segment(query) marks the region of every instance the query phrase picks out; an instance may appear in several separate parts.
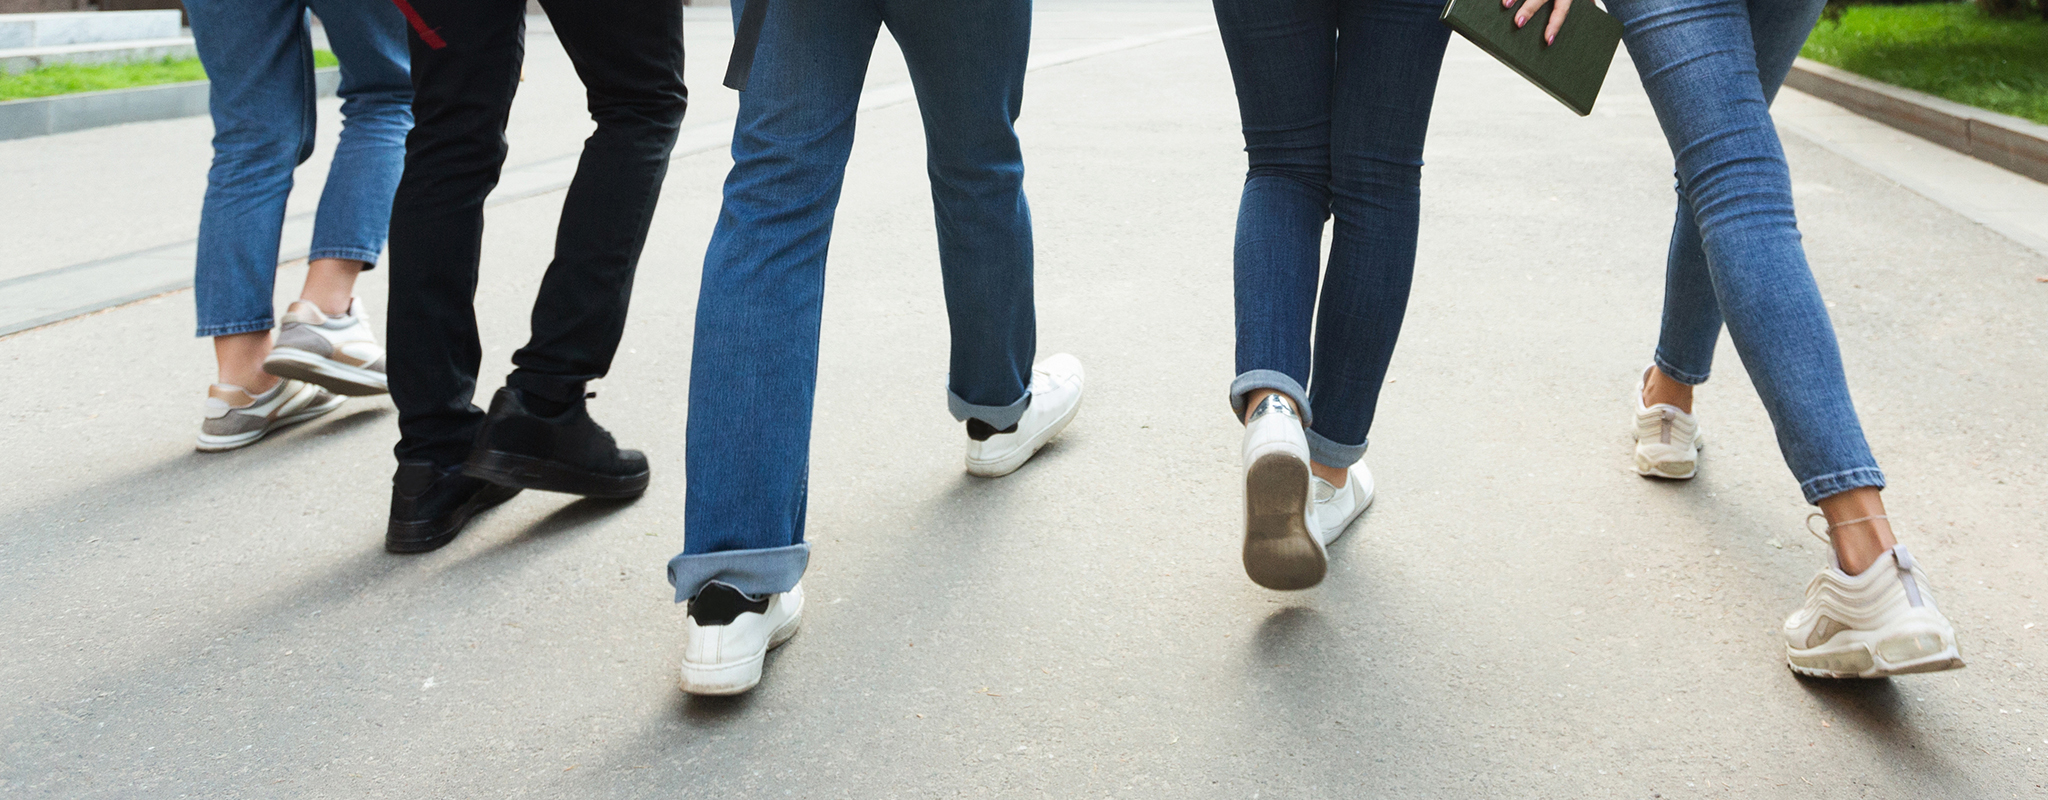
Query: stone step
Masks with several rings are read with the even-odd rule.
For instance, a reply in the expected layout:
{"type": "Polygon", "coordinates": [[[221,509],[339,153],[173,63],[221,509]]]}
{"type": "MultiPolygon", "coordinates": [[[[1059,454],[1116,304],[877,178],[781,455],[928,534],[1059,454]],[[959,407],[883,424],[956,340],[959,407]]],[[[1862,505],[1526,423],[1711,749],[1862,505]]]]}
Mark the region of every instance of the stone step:
{"type": "Polygon", "coordinates": [[[107,63],[156,60],[167,57],[190,58],[196,55],[193,38],[174,36],[153,39],[0,49],[0,74],[20,73],[54,63],[107,63]]]}
{"type": "Polygon", "coordinates": [[[180,36],[181,12],[174,10],[137,10],[34,13],[0,15],[0,50],[109,42],[174,38],[180,36]]]}

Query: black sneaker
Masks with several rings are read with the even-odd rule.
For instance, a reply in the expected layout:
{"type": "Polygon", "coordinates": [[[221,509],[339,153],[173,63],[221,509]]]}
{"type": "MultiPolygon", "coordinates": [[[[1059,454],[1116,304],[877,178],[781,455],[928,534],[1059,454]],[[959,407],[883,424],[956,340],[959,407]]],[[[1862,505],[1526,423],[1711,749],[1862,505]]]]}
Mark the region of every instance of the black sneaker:
{"type": "Polygon", "coordinates": [[[428,461],[401,461],[393,479],[393,491],[387,533],[386,550],[395,553],[419,553],[435,550],[451,542],[475,515],[504,502],[519,493],[519,488],[501,486],[462,474],[458,468],[442,469],[428,461]]]}
{"type": "Polygon", "coordinates": [[[520,392],[509,387],[498,390],[463,471],[466,475],[487,480],[499,485],[604,498],[631,498],[643,494],[649,482],[649,464],[641,451],[620,449],[611,434],[595,422],[581,402],[554,416],[541,416],[528,409],[520,392]]]}

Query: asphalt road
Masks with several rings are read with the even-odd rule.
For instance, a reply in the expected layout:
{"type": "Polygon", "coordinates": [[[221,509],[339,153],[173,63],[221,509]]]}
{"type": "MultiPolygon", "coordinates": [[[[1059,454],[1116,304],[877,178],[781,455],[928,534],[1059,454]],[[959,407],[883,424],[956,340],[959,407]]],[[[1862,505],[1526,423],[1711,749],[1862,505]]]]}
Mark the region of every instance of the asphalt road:
{"type": "MultiPolygon", "coordinates": [[[[1453,44],[1432,127],[1415,295],[1368,454],[1381,493],[1316,590],[1280,595],[1251,585],[1238,564],[1237,430],[1223,401],[1231,370],[1230,243],[1243,162],[1229,77],[1213,31],[1120,49],[1112,44],[1210,23],[1206,3],[1041,3],[1038,53],[1095,53],[1033,73],[1022,123],[1037,230],[1041,350],[1078,354],[1092,382],[1071,430],[1015,476],[987,482],[962,473],[963,434],[943,409],[946,337],[917,111],[906,102],[864,114],[840,212],[828,291],[811,487],[809,615],[753,695],[689,700],[674,688],[681,623],[662,566],[682,546],[683,424],[694,288],[728,158],[716,149],[675,163],[642,268],[625,346],[593,409],[625,442],[650,452],[655,486],[634,504],[523,494],[436,554],[398,558],[380,550],[395,429],[389,403],[370,399],[245,451],[207,456],[190,450],[212,358],[181,292],[0,340],[0,794],[27,797],[420,797],[1991,798],[2048,796],[2048,580],[2043,580],[2048,478],[2048,259],[1799,138],[1787,138],[1802,223],[1898,524],[1961,633],[1967,670],[1873,682],[1802,681],[1784,669],[1775,629],[1822,558],[1754,393],[1728,347],[1698,406],[1716,436],[1695,482],[1647,483],[1629,469],[1629,392],[1654,339],[1670,210],[1669,154],[1625,59],[1592,118],[1579,119],[1469,46],[1453,44]]],[[[562,197],[557,191],[491,211],[482,291],[487,391],[522,340],[562,197]]],[[[537,158],[573,148],[574,92],[535,92],[511,136],[537,158]]],[[[567,65],[537,36],[530,85],[561,85],[567,65]]],[[[692,124],[715,124],[722,90],[698,68],[692,124]]],[[[154,170],[204,170],[187,147],[164,150],[154,170]]],[[[38,260],[81,244],[27,231],[38,260]]],[[[872,86],[892,86],[896,57],[884,52],[872,86]]],[[[363,294],[381,310],[384,280],[373,273],[363,294]]]]}

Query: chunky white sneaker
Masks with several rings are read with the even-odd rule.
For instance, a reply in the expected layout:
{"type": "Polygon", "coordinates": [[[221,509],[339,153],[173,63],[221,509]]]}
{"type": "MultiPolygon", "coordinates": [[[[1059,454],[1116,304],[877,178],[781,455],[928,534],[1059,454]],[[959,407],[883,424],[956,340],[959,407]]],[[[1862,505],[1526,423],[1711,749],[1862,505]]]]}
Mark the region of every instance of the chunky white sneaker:
{"type": "Polygon", "coordinates": [[[1690,479],[1696,475],[1699,450],[1704,444],[1701,426],[1694,415],[1669,404],[1643,405],[1643,392],[1652,366],[1645,370],[1636,395],[1634,434],[1636,445],[1634,456],[1637,472],[1643,476],[1670,479],[1690,479]]]}
{"type": "Polygon", "coordinates": [[[1309,588],[1321,582],[1327,570],[1327,555],[1312,502],[1308,447],[1300,418],[1292,403],[1284,395],[1276,394],[1266,396],[1253,410],[1246,426],[1243,443],[1245,474],[1245,536],[1242,557],[1247,575],[1256,583],[1269,589],[1292,590],[1309,588]]]}
{"type": "Polygon", "coordinates": [[[282,379],[270,391],[260,395],[253,395],[241,387],[216,383],[209,387],[201,433],[198,438],[197,450],[209,452],[231,450],[252,444],[276,429],[326,414],[338,408],[346,400],[319,387],[298,380],[282,379]]]}
{"type": "Polygon", "coordinates": [[[1938,611],[1923,571],[1904,546],[1894,546],[1860,575],[1849,576],[1838,567],[1830,549],[1830,563],[1806,587],[1804,605],[1784,622],[1788,664],[1798,674],[1826,678],[1878,678],[1896,675],[1962,668],[1952,624],[1938,611]]]}
{"type": "Polygon", "coordinates": [[[759,684],[766,652],[792,638],[799,628],[804,600],[800,583],[786,592],[752,600],[724,583],[711,583],[688,603],[685,625],[685,647],[682,659],[680,689],[694,695],[734,695],[746,692],[759,684]]]}
{"type": "Polygon", "coordinates": [[[982,441],[969,440],[966,457],[966,468],[970,474],[989,478],[1005,476],[1017,470],[1040,449],[1058,435],[1076,416],[1083,395],[1084,373],[1081,363],[1074,356],[1062,353],[1041,360],[1033,368],[1029,404],[1023,416],[1009,433],[997,433],[982,441]]]}
{"type": "Polygon", "coordinates": [[[293,301],[281,319],[276,343],[263,368],[271,374],[315,384],[341,395],[356,396],[384,394],[388,392],[384,350],[377,342],[358,299],[352,299],[348,315],[328,316],[313,303],[305,300],[293,301]]]}
{"type": "Polygon", "coordinates": [[[1349,466],[1346,486],[1339,488],[1319,477],[1313,478],[1314,511],[1317,523],[1317,539],[1326,546],[1337,540],[1374,500],[1374,481],[1371,473],[1361,461],[1349,466]]]}

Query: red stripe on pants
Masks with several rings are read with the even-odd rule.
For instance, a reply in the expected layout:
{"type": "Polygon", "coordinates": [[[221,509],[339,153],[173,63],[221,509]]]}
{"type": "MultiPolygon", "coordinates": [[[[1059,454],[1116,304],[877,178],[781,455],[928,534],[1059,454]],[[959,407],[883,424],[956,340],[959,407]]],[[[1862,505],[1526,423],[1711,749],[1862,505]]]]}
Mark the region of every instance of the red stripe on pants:
{"type": "Polygon", "coordinates": [[[407,0],[392,0],[414,29],[422,40],[429,48],[438,50],[446,47],[446,42],[431,28],[427,24],[407,0]]]}

